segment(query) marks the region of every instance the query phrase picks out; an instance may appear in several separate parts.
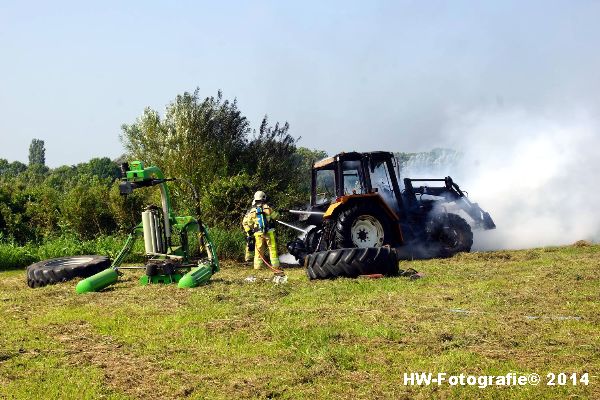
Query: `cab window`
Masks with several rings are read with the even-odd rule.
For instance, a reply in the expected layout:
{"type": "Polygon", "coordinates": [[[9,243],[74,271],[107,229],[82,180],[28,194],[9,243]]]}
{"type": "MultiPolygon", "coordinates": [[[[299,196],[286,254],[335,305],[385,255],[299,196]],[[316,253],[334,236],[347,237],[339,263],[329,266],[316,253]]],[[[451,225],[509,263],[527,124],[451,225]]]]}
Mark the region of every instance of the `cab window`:
{"type": "Polygon", "coordinates": [[[372,187],[377,189],[377,191],[383,195],[384,193],[389,195],[393,195],[393,188],[391,180],[389,174],[387,165],[385,161],[380,161],[376,163],[372,163],[370,169],[370,176],[372,187]]]}
{"type": "Polygon", "coordinates": [[[361,181],[362,182],[360,174],[360,161],[345,161],[342,166],[344,195],[360,194],[364,194],[365,190],[362,185],[361,181]]]}
{"type": "Polygon", "coordinates": [[[332,202],[335,198],[335,174],[333,169],[324,169],[316,171],[316,204],[318,205],[332,202]]]}
{"type": "Polygon", "coordinates": [[[388,164],[384,160],[376,162],[371,162],[369,170],[371,183],[373,189],[376,189],[379,194],[389,207],[398,213],[399,208],[397,200],[394,194],[394,190],[392,181],[388,167],[388,164]]]}

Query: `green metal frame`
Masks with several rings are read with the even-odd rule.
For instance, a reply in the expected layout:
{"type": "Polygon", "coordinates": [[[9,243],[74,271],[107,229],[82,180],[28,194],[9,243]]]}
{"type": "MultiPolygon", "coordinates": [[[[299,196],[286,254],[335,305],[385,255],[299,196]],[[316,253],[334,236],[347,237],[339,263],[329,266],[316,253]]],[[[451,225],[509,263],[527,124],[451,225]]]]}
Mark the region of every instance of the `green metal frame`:
{"type": "MultiPolygon", "coordinates": [[[[137,188],[158,185],[160,189],[165,229],[165,235],[167,239],[167,250],[166,254],[153,255],[148,259],[178,259],[190,270],[185,274],[177,273],[170,275],[141,276],[140,282],[143,286],[152,283],[177,283],[180,288],[190,288],[198,286],[208,281],[212,275],[220,270],[219,262],[214,244],[205,225],[197,219],[191,216],[175,216],[171,208],[170,193],[164,175],[160,169],[154,166],[145,168],[142,161],[134,161],[129,164],[129,169],[124,172],[123,182],[130,185],[130,190],[137,188]],[[189,234],[195,232],[201,249],[206,253],[206,258],[199,261],[196,266],[186,266],[191,263],[189,251],[188,238],[189,234]],[[173,233],[179,234],[181,243],[178,247],[173,247],[170,239],[173,233]]],[[[83,293],[99,291],[116,282],[119,275],[118,271],[124,259],[130,254],[137,239],[143,235],[143,224],[140,223],[131,231],[122,249],[117,255],[109,268],[79,282],[76,288],[77,293],[83,293]]]]}

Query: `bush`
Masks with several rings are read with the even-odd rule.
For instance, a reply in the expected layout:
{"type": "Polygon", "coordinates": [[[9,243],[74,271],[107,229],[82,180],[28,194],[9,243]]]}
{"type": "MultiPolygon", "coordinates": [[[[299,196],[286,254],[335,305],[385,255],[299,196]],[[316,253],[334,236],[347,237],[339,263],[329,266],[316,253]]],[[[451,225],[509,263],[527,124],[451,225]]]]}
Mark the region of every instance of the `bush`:
{"type": "MultiPolygon", "coordinates": [[[[33,245],[29,245],[38,260],[68,256],[91,254],[95,254],[104,255],[114,259],[124,245],[126,238],[122,236],[101,236],[89,241],[81,241],[73,236],[61,236],[63,237],[54,238],[43,243],[38,246],[33,245]]],[[[130,256],[127,261],[132,262],[139,261],[143,261],[143,256],[138,256],[134,253],[139,253],[143,252],[143,240],[138,240],[130,256]]]]}
{"type": "Polygon", "coordinates": [[[29,196],[26,192],[27,189],[25,185],[13,179],[0,182],[0,234],[20,243],[24,243],[33,237],[25,210],[29,196]]]}
{"type": "Polygon", "coordinates": [[[28,193],[29,193],[28,200],[25,205],[26,208],[25,213],[28,218],[28,224],[35,239],[48,237],[58,230],[60,217],[59,208],[60,195],[59,191],[49,186],[42,185],[29,188],[28,193]]]}
{"type": "Polygon", "coordinates": [[[202,191],[201,203],[203,220],[211,227],[218,227],[231,230],[237,228],[242,231],[241,225],[242,219],[249,207],[254,193],[254,183],[249,175],[243,173],[232,177],[226,177],[217,179],[202,191]]]}
{"type": "MultiPolygon", "coordinates": [[[[89,241],[82,241],[74,236],[63,236],[61,237],[51,238],[40,244],[29,243],[23,246],[20,246],[13,242],[0,242],[0,270],[15,269],[23,268],[35,262],[47,259],[88,254],[95,254],[104,255],[114,259],[124,245],[126,238],[121,236],[101,236],[89,241]]],[[[143,240],[138,240],[135,245],[129,257],[126,258],[125,262],[144,262],[143,250],[143,240]]]]}
{"type": "Polygon", "coordinates": [[[35,255],[31,254],[28,247],[20,247],[12,243],[0,243],[0,271],[3,270],[22,268],[34,262],[38,261],[35,255]]]}
{"type": "MultiPolygon", "coordinates": [[[[105,255],[113,259],[118,255],[124,245],[126,238],[122,236],[103,236],[87,241],[82,241],[73,236],[63,236],[50,239],[38,245],[31,243],[21,246],[15,243],[0,242],[0,270],[15,269],[23,268],[35,262],[47,259],[88,254],[96,254],[105,255]]],[[[243,260],[245,245],[245,236],[242,230],[210,229],[210,234],[216,249],[219,259],[235,260],[239,261],[243,260]]],[[[144,262],[144,255],[143,240],[138,239],[131,254],[125,262],[144,262]]]]}
{"type": "Polygon", "coordinates": [[[229,259],[230,260],[243,261],[246,243],[245,234],[241,228],[239,229],[223,229],[215,228],[209,229],[209,233],[213,242],[215,245],[219,260],[229,259]]]}
{"type": "MultiPolygon", "coordinates": [[[[220,251],[224,258],[240,258],[243,252],[241,221],[251,203],[253,193],[258,190],[266,192],[271,206],[285,218],[296,219],[283,213],[287,209],[305,205],[309,198],[312,161],[325,156],[324,152],[297,147],[297,138],[290,135],[288,123],[271,125],[265,115],[258,130],[252,130],[248,121],[239,109],[236,100],[225,100],[219,91],[217,96],[201,98],[198,90],[178,96],[167,106],[164,117],[149,108],[132,125],[124,125],[122,140],[127,152],[121,159],[144,161],[145,166],[159,166],[167,176],[179,179],[169,183],[173,210],[176,215],[195,215],[197,206],[201,208],[203,220],[212,228],[218,228],[220,251]],[[199,194],[198,205],[194,188],[199,194]]],[[[18,244],[38,243],[31,248],[45,257],[90,252],[108,235],[128,233],[140,220],[140,214],[146,204],[160,205],[159,190],[152,188],[137,190],[126,197],[120,196],[116,181],[120,175],[118,164],[106,157],[92,159],[86,163],[49,169],[43,165],[43,142],[36,141],[35,161],[29,166],[0,159],[0,234],[18,244]]],[[[278,230],[279,241],[282,245],[295,233],[283,228],[278,230]]],[[[112,243],[100,250],[113,251],[112,243]]]]}
{"type": "Polygon", "coordinates": [[[117,225],[111,213],[108,204],[110,193],[109,187],[110,181],[101,179],[95,176],[89,176],[85,175],[64,195],[61,206],[61,220],[66,227],[77,235],[81,239],[91,239],[100,235],[110,234],[116,229],[117,225]]]}
{"type": "Polygon", "coordinates": [[[110,211],[119,229],[123,233],[129,233],[141,220],[141,214],[146,204],[151,203],[150,192],[149,190],[136,190],[132,193],[126,196],[120,194],[118,183],[114,183],[110,189],[109,196],[109,205],[110,211]]]}
{"type": "MultiPolygon", "coordinates": [[[[62,257],[89,254],[95,254],[104,255],[114,259],[121,250],[125,243],[127,237],[119,235],[110,236],[103,235],[91,240],[85,241],[80,240],[74,235],[66,235],[58,237],[48,238],[40,244],[30,243],[21,246],[14,242],[0,241],[0,270],[16,269],[23,268],[33,263],[43,260],[62,257]]],[[[246,242],[244,233],[241,227],[231,229],[209,228],[209,233],[216,248],[217,254],[220,260],[227,260],[242,261],[244,256],[246,242]]],[[[143,241],[140,237],[136,242],[132,251],[125,261],[131,263],[141,263],[145,262],[143,241]]],[[[285,244],[289,238],[285,231],[277,230],[278,245],[280,254],[286,253],[285,244]]]]}

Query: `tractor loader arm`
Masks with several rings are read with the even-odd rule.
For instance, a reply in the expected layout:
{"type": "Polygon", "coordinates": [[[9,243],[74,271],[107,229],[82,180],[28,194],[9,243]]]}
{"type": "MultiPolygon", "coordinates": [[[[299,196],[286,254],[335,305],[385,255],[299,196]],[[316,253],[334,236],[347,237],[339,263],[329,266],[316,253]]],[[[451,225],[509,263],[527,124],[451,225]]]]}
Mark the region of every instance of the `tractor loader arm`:
{"type": "Polygon", "coordinates": [[[416,196],[421,195],[429,195],[442,197],[449,202],[454,202],[458,207],[464,211],[474,220],[475,224],[486,230],[495,229],[496,226],[489,213],[484,211],[477,203],[471,202],[467,196],[453,180],[449,176],[442,179],[418,179],[404,178],[405,190],[409,198],[416,202],[416,196]],[[426,186],[414,187],[412,182],[444,182],[444,186],[426,186]]]}

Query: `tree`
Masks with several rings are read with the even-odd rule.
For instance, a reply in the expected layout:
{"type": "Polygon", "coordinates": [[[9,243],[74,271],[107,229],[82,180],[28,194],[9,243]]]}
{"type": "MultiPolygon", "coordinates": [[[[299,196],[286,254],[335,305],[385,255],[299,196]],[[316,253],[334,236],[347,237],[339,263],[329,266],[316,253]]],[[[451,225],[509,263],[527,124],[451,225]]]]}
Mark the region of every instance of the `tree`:
{"type": "Polygon", "coordinates": [[[103,234],[109,234],[115,231],[117,224],[106,201],[110,198],[110,187],[111,183],[110,179],[101,179],[96,176],[88,175],[80,175],[77,181],[73,183],[70,189],[61,196],[62,200],[60,206],[61,225],[66,228],[77,234],[80,239],[88,240],[103,234]]]}
{"type": "Polygon", "coordinates": [[[36,139],[32,139],[29,149],[29,166],[38,165],[45,166],[45,149],[43,140],[36,139]]]}
{"type": "MultiPolygon", "coordinates": [[[[164,118],[160,117],[157,111],[147,108],[134,124],[122,126],[121,139],[126,150],[132,158],[142,160],[148,165],[158,165],[166,175],[185,179],[198,189],[206,186],[220,177],[234,175],[241,171],[241,160],[247,144],[247,135],[250,131],[249,123],[239,110],[235,99],[231,101],[223,99],[222,92],[218,92],[216,97],[207,97],[202,101],[199,96],[199,88],[192,93],[186,92],[182,95],[178,95],[174,101],[167,106],[164,118]]],[[[175,193],[187,198],[187,208],[194,209],[191,203],[192,191],[185,182],[175,182],[175,193]]]]}
{"type": "Polygon", "coordinates": [[[86,174],[93,175],[97,176],[102,179],[109,178],[112,180],[118,179],[120,176],[120,169],[118,164],[112,161],[107,157],[103,157],[101,158],[93,158],[86,163],[81,163],[77,165],[77,169],[79,174],[86,174]]]}
{"type": "Polygon", "coordinates": [[[0,176],[9,176],[13,177],[18,175],[22,173],[27,169],[26,165],[18,161],[15,161],[10,163],[4,159],[0,159],[0,176]]]}
{"type": "Polygon", "coordinates": [[[310,195],[311,185],[311,179],[312,168],[315,162],[325,158],[328,156],[327,152],[320,150],[311,149],[303,147],[299,147],[296,151],[296,155],[300,160],[300,165],[301,165],[299,173],[300,175],[300,189],[302,193],[306,193],[305,197],[308,201],[310,195]]]}
{"type": "Polygon", "coordinates": [[[4,236],[14,239],[19,243],[24,243],[32,238],[32,233],[28,221],[28,217],[26,214],[26,205],[30,197],[27,191],[27,186],[17,180],[0,182],[0,233],[4,236]]]}
{"type": "Polygon", "coordinates": [[[394,153],[399,162],[401,173],[404,175],[412,175],[413,178],[428,176],[448,174],[461,160],[463,154],[451,149],[439,148],[435,148],[429,152],[409,153],[394,153]]]}
{"type": "Polygon", "coordinates": [[[274,127],[269,125],[267,115],[262,121],[258,132],[248,144],[245,164],[248,172],[255,177],[256,188],[268,193],[270,200],[281,206],[291,206],[294,200],[298,198],[298,184],[301,178],[300,173],[301,159],[296,156],[296,139],[289,134],[289,126],[287,122],[282,125],[276,123],[274,127]]]}
{"type": "Polygon", "coordinates": [[[168,177],[179,178],[172,185],[175,208],[193,211],[195,207],[191,190],[184,180],[189,181],[200,193],[200,202],[205,212],[203,218],[212,225],[227,227],[239,225],[241,215],[250,203],[252,194],[257,190],[264,190],[279,207],[284,208],[304,197],[297,192],[301,186],[303,158],[295,153],[297,139],[289,135],[289,123],[270,125],[266,115],[257,131],[252,132],[248,121],[238,108],[237,101],[224,100],[220,90],[215,97],[207,97],[201,100],[198,88],[192,93],[183,93],[167,106],[165,116],[161,117],[157,111],[148,108],[132,125],[123,125],[121,139],[130,158],[142,160],[148,165],[158,165],[168,177]]]}

